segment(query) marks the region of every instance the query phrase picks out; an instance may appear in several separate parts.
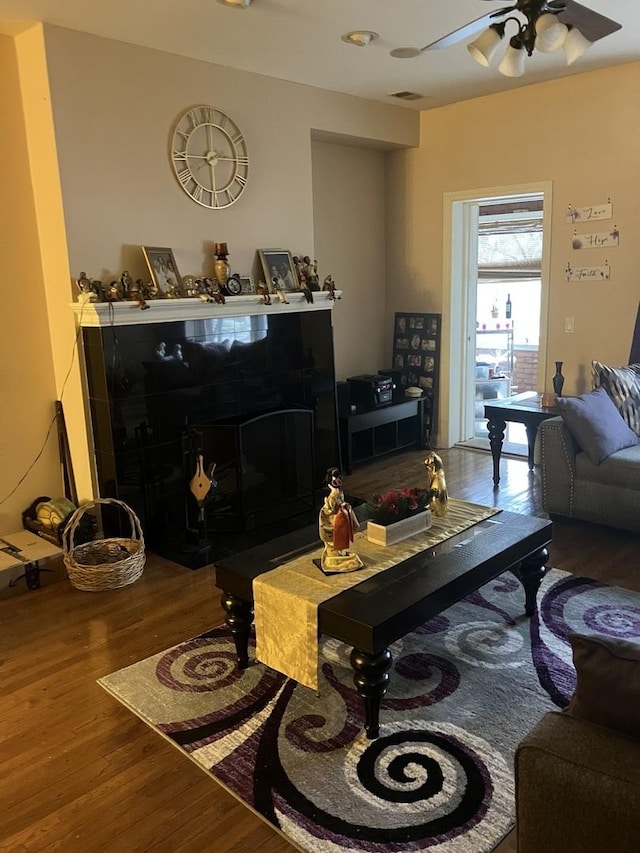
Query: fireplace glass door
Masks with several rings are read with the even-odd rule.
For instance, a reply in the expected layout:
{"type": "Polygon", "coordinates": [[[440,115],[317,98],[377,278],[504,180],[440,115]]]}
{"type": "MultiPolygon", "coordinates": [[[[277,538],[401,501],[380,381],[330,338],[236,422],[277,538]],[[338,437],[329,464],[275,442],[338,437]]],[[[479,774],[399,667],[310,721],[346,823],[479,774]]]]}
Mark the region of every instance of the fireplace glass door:
{"type": "Polygon", "coordinates": [[[315,506],[314,469],[314,415],[310,409],[286,409],[267,413],[248,419],[238,419],[195,427],[202,437],[203,451],[207,464],[217,463],[214,475],[217,484],[207,506],[207,527],[210,533],[228,531],[249,531],[272,524],[276,536],[278,522],[305,512],[315,506]]]}

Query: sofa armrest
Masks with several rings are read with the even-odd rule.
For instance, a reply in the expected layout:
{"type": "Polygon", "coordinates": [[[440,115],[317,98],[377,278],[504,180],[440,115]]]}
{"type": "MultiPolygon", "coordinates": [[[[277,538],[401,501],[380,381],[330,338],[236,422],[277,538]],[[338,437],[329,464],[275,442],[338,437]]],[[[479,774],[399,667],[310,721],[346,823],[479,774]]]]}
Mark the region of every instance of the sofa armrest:
{"type": "Polygon", "coordinates": [[[519,745],[515,757],[517,826],[517,853],[593,853],[633,853],[639,849],[640,829],[640,741],[563,713],[548,712],[519,745]]]}
{"type": "Polygon", "coordinates": [[[546,512],[572,517],[573,513],[574,484],[576,471],[575,458],[578,449],[562,418],[555,417],[543,421],[539,426],[540,436],[542,480],[542,504],[546,512]]]}

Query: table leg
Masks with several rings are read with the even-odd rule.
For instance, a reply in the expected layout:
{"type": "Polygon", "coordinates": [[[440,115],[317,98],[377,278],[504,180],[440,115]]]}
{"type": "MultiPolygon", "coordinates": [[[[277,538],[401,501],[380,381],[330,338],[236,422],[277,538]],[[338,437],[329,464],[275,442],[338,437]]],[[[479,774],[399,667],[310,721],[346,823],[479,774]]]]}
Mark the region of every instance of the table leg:
{"type": "Polygon", "coordinates": [[[526,423],[525,426],[528,444],[528,464],[529,470],[534,470],[534,456],[535,444],[538,426],[538,423],[532,424],[526,423]]]}
{"type": "Polygon", "coordinates": [[[506,426],[506,421],[502,420],[495,420],[489,419],[487,423],[491,450],[493,459],[493,479],[494,485],[498,485],[500,480],[500,460],[506,426]]]}
{"type": "Polygon", "coordinates": [[[388,649],[372,654],[354,648],[351,653],[350,660],[354,673],[354,683],[364,703],[365,713],[365,729],[368,739],[376,739],[379,734],[379,713],[381,701],[387,690],[390,678],[388,671],[392,663],[392,656],[388,649]]]}
{"type": "Polygon", "coordinates": [[[253,608],[251,603],[223,591],[221,598],[221,604],[226,614],[225,621],[230,630],[233,637],[236,649],[238,667],[243,670],[249,666],[248,647],[251,628],[253,620],[253,608]]]}
{"type": "Polygon", "coordinates": [[[532,554],[524,560],[516,567],[512,571],[522,584],[525,592],[525,614],[530,617],[534,615],[536,608],[536,597],[541,583],[546,573],[546,565],[549,555],[547,548],[542,548],[532,554]]]}

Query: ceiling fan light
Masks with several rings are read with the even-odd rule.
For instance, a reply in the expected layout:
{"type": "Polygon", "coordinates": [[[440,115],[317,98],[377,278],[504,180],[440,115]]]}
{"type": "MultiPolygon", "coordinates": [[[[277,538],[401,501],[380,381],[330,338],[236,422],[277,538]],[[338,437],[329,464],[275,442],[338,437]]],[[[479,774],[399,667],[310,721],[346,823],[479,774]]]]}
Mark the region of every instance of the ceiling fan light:
{"type": "Polygon", "coordinates": [[[567,65],[570,65],[582,56],[592,44],[576,27],[570,27],[569,32],[563,46],[566,56],[567,65]]]}
{"type": "Polygon", "coordinates": [[[502,34],[496,26],[490,26],[476,39],[467,45],[467,49],[473,58],[482,66],[488,67],[500,44],[504,33],[504,28],[502,34]]]}
{"type": "Polygon", "coordinates": [[[498,67],[498,71],[505,76],[510,77],[519,77],[524,74],[526,57],[526,52],[522,46],[517,47],[510,43],[500,64],[498,67]]]}
{"type": "Polygon", "coordinates": [[[565,24],[558,20],[557,15],[550,13],[545,13],[538,18],[535,24],[536,33],[535,48],[541,52],[546,53],[552,52],[563,46],[568,33],[568,28],[565,24]]]}

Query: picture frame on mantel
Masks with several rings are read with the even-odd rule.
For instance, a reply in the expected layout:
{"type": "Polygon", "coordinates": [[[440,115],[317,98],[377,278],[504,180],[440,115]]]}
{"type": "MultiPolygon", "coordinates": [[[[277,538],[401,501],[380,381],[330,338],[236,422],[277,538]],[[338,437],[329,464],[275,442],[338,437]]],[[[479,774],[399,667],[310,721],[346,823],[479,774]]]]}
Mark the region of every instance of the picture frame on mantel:
{"type": "Polygon", "coordinates": [[[158,297],[165,297],[178,296],[182,294],[182,280],[171,248],[142,246],[142,250],[150,273],[153,285],[158,297]]]}
{"type": "Polygon", "coordinates": [[[252,295],[256,293],[256,289],[254,283],[252,275],[240,275],[239,278],[241,289],[240,291],[241,295],[252,295]]]}
{"type": "Polygon", "coordinates": [[[259,249],[258,251],[265,280],[272,292],[279,289],[285,292],[291,292],[298,289],[298,280],[291,252],[283,249],[259,249]],[[273,278],[277,279],[277,288],[273,278]]]}

